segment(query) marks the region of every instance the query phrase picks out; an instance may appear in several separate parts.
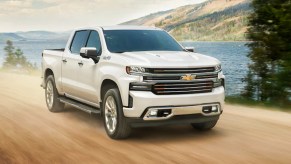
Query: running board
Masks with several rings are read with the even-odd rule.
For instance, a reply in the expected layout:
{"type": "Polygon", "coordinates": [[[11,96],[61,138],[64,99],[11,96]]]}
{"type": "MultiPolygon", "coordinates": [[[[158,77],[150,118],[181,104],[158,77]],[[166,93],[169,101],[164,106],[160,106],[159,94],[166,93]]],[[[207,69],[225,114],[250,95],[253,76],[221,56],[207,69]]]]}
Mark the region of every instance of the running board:
{"type": "Polygon", "coordinates": [[[68,104],[87,113],[92,114],[99,114],[101,113],[99,108],[97,108],[87,105],[71,99],[64,97],[60,97],[59,100],[63,103],[68,104]]]}

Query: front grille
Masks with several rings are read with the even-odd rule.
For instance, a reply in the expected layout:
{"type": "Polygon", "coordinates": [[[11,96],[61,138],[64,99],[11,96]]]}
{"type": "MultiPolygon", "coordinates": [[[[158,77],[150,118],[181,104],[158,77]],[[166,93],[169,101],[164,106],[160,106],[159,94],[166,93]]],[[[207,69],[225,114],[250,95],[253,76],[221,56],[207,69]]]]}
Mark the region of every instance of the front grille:
{"type": "Polygon", "coordinates": [[[215,67],[202,67],[198,68],[147,68],[147,73],[144,74],[143,79],[144,82],[147,82],[152,85],[151,90],[154,94],[158,95],[193,94],[203,93],[207,93],[212,92],[214,85],[218,78],[218,71],[215,71],[215,67]]]}
{"type": "Polygon", "coordinates": [[[198,81],[194,82],[183,82],[165,83],[157,83],[153,85],[153,93],[159,95],[179,94],[190,94],[201,93],[205,93],[212,92],[213,85],[213,81],[198,81]]]}
{"type": "Polygon", "coordinates": [[[214,72],[215,70],[215,68],[213,67],[205,67],[201,68],[150,68],[147,70],[151,73],[156,74],[172,74],[183,73],[187,74],[192,73],[201,73],[214,72]]]}

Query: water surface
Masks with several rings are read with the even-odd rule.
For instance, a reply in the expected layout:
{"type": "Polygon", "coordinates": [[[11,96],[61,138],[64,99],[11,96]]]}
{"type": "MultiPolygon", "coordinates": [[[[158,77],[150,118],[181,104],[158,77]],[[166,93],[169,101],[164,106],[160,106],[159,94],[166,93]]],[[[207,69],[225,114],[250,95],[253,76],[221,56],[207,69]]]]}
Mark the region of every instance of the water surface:
{"type": "MultiPolygon", "coordinates": [[[[245,46],[246,42],[180,42],[184,46],[190,46],[194,47],[196,52],[214,57],[221,61],[224,74],[226,75],[226,95],[235,95],[240,93],[243,89],[244,85],[242,82],[242,80],[245,76],[247,72],[247,66],[249,62],[247,55],[249,51],[249,48],[245,46]]],[[[51,49],[64,48],[66,44],[65,39],[60,41],[20,41],[14,42],[14,45],[22,50],[27,58],[30,62],[35,63],[39,66],[41,65],[41,54],[44,49],[51,49]]],[[[0,43],[0,64],[1,66],[4,60],[4,56],[5,52],[4,51],[5,43],[0,43]]]]}

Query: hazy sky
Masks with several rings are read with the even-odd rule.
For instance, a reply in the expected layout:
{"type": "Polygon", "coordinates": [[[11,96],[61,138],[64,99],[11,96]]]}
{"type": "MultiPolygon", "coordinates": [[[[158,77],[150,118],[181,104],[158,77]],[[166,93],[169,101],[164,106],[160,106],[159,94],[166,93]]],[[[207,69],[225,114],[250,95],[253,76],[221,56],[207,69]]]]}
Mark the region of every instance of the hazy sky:
{"type": "Polygon", "coordinates": [[[180,6],[189,4],[200,3],[206,0],[0,0],[0,32],[28,31],[33,30],[41,30],[60,31],[69,30],[79,27],[103,25],[113,25],[159,11],[171,9],[180,6]]]}

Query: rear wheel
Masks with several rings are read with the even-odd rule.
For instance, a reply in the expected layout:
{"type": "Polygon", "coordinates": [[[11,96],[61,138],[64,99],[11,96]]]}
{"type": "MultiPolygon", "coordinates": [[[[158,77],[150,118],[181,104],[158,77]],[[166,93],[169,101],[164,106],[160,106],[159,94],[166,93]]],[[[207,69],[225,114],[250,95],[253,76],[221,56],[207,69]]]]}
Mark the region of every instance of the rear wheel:
{"type": "Polygon", "coordinates": [[[130,135],[131,129],[128,123],[127,123],[123,113],[123,107],[119,91],[116,87],[111,89],[107,90],[103,99],[102,107],[102,111],[105,129],[107,133],[108,136],[113,139],[122,139],[126,138],[130,135]]]}
{"type": "Polygon", "coordinates": [[[59,112],[64,110],[64,103],[60,102],[59,97],[59,95],[55,85],[55,81],[53,76],[51,75],[49,75],[46,80],[45,94],[45,98],[47,106],[49,110],[49,111],[54,112],[59,112]]]}
{"type": "Polygon", "coordinates": [[[219,120],[216,120],[207,122],[199,123],[193,123],[191,124],[193,128],[201,131],[205,131],[210,130],[214,127],[215,127],[215,126],[218,121],[219,120]]]}

